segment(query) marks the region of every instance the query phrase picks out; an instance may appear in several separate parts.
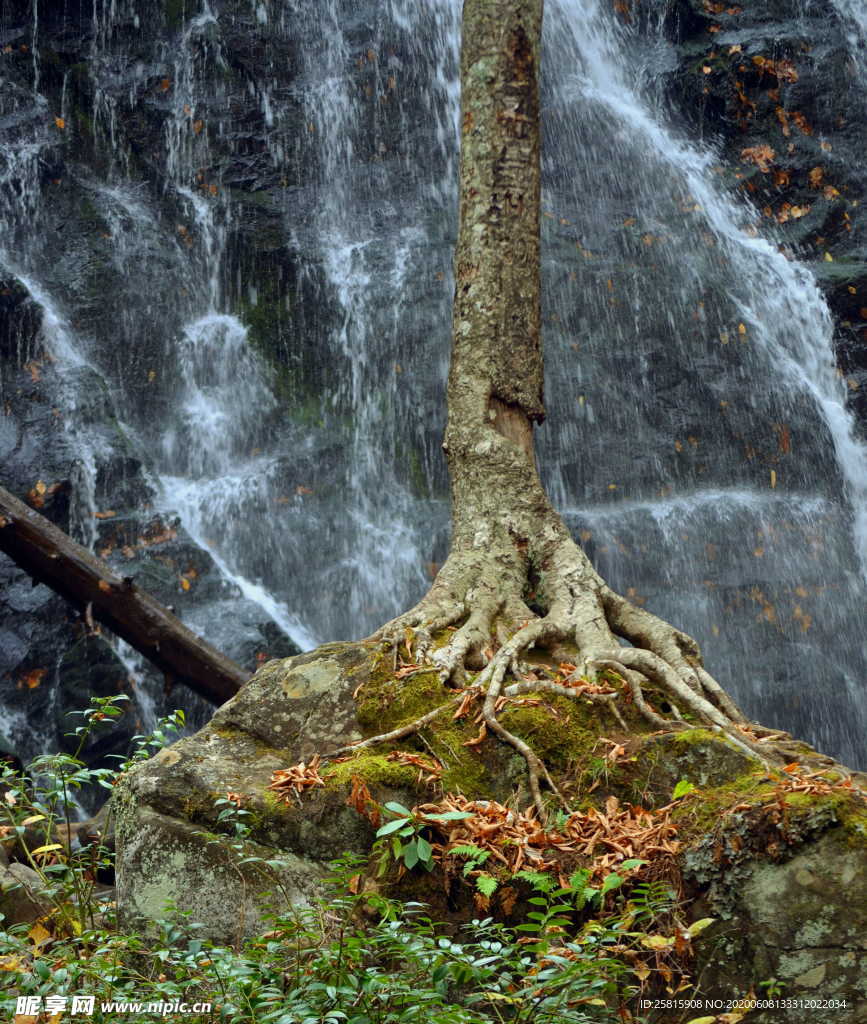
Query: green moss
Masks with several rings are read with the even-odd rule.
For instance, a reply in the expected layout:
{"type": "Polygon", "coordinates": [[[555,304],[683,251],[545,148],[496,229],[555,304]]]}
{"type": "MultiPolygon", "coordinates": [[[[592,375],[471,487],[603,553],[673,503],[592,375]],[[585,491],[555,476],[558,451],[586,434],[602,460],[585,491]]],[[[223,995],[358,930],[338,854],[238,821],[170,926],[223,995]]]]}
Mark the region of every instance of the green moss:
{"type": "MultiPolygon", "coordinates": [[[[681,840],[688,841],[706,836],[729,818],[735,807],[747,812],[778,806],[778,782],[759,767],[729,782],[714,788],[701,790],[696,797],[686,799],[671,815],[679,827],[681,840]]],[[[850,845],[867,846],[867,804],[859,794],[844,790],[835,790],[831,793],[783,792],[784,818],[779,830],[789,843],[801,842],[809,836],[840,823],[850,845]]]]}
{"type": "Polygon", "coordinates": [[[596,745],[599,737],[598,718],[590,706],[566,697],[530,693],[529,698],[538,697],[544,702],[538,705],[513,705],[505,707],[500,715],[504,725],[517,736],[527,742],[550,768],[562,770],[589,757],[596,745]]]}
{"type": "Polygon", "coordinates": [[[862,847],[867,846],[867,801],[855,793],[843,790],[837,790],[830,794],[792,793],[786,794],[786,805],[797,818],[809,824],[811,819],[821,819],[827,823],[839,822],[843,829],[848,845],[862,847]]]}
{"type": "Polygon", "coordinates": [[[693,728],[677,732],[672,734],[672,739],[675,743],[687,746],[699,744],[714,743],[724,741],[724,737],[719,734],[705,729],[697,728],[693,728]]]}
{"type": "Polygon", "coordinates": [[[840,809],[840,820],[845,832],[848,844],[852,846],[867,847],[867,808],[862,802],[859,806],[846,805],[840,809]]]}
{"type": "MultiPolygon", "coordinates": [[[[439,757],[444,767],[442,785],[446,792],[460,792],[470,798],[492,797],[501,801],[526,782],[526,765],[510,747],[490,735],[478,744],[466,745],[478,736],[479,724],[475,721],[480,705],[476,704],[468,715],[456,721],[448,710],[422,729],[423,744],[418,738],[408,737],[407,742],[439,757]]],[[[527,703],[508,704],[499,714],[505,727],[529,744],[553,771],[574,773],[590,760],[601,732],[610,731],[607,713],[586,702],[544,693],[527,695],[527,703]],[[536,706],[530,702],[536,697],[542,702],[536,706]]],[[[424,670],[396,680],[393,651],[386,648],[374,656],[359,693],[357,715],[365,735],[381,733],[410,722],[448,700],[451,692],[444,687],[436,670],[424,670]]],[[[453,634],[448,629],[433,638],[435,647],[447,643],[453,634]]]]}
{"type": "Polygon", "coordinates": [[[686,798],[672,813],[672,819],[680,827],[680,837],[688,841],[691,837],[706,835],[738,804],[762,805],[774,800],[775,784],[762,769],[758,768],[720,786],[700,790],[695,797],[686,798]]]}
{"type": "Polygon", "coordinates": [[[298,807],[288,804],[274,792],[266,789],[261,796],[261,803],[256,806],[248,807],[249,815],[248,820],[254,837],[271,841],[275,832],[279,833],[282,826],[297,817],[298,807]]]}
{"type": "Polygon", "coordinates": [[[387,754],[371,752],[364,750],[350,760],[336,764],[327,773],[326,786],[330,788],[348,786],[355,775],[360,778],[370,787],[384,787],[398,789],[411,789],[415,786],[418,770],[411,766],[388,760],[387,754]]]}
{"type": "MultiPolygon", "coordinates": [[[[406,742],[419,744],[419,750],[424,753],[432,751],[444,766],[441,782],[445,792],[459,792],[471,798],[505,795],[494,793],[497,781],[505,782],[502,745],[489,738],[478,748],[464,745],[478,735],[478,727],[471,714],[456,722],[447,710],[422,730],[427,747],[416,738],[408,738],[406,742]]],[[[357,714],[360,726],[366,735],[374,735],[410,722],[447,701],[454,692],[445,688],[436,669],[423,670],[398,680],[394,676],[392,650],[384,650],[373,657],[370,673],[360,690],[357,714]]]]}
{"type": "Polygon", "coordinates": [[[467,740],[475,737],[478,727],[474,725],[470,728],[453,722],[451,727],[441,723],[438,727],[428,733],[430,746],[445,766],[442,779],[442,785],[445,792],[461,793],[471,799],[479,799],[492,796],[502,799],[504,794],[497,791],[497,782],[509,782],[514,773],[507,771],[500,774],[499,780],[491,769],[498,759],[499,750],[494,753],[490,746],[495,740],[486,740],[482,749],[465,747],[467,740]]]}

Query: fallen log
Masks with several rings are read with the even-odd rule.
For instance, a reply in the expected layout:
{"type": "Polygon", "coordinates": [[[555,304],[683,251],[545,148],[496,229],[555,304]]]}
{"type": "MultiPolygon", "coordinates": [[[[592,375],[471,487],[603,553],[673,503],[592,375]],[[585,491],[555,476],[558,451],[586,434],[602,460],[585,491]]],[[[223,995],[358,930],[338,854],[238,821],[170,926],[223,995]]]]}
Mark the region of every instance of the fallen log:
{"type": "Polygon", "coordinates": [[[124,639],[165,674],[169,684],[182,683],[212,702],[221,704],[233,696],[252,673],[243,669],[190,630],[171,612],[135,584],[132,578],[119,576],[104,561],[76,542],[51,522],[0,486],[0,548],[33,578],[47,585],[78,608],[87,622],[93,618],[124,639]]]}

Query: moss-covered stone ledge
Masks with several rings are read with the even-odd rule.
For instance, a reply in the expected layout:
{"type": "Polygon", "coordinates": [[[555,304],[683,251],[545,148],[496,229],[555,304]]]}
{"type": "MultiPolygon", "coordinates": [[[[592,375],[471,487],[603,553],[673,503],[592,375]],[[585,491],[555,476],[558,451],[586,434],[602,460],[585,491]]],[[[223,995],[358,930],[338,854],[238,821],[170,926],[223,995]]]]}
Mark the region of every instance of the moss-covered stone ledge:
{"type": "MultiPolygon", "coordinates": [[[[274,771],[305,759],[324,746],[343,745],[361,738],[352,697],[360,672],[369,662],[367,651],[360,645],[334,644],[305,655],[266,664],[197,734],[181,740],[130,771],[118,782],[111,802],[116,821],[118,909],[123,924],[141,927],[167,916],[166,905],[182,908],[206,926],[206,934],[220,941],[236,941],[239,935],[256,933],[265,908],[274,902],[263,894],[275,890],[295,904],[308,901],[317,890],[327,862],[345,851],[367,851],[373,838],[369,824],[345,805],[345,786],[316,792],[292,807],[280,801],[267,789],[274,771]],[[278,887],[272,874],[255,865],[234,866],[239,858],[232,853],[214,801],[238,793],[251,830],[248,854],[265,860],[277,857],[288,862],[278,887]]],[[[408,797],[399,784],[410,775],[387,774],[385,787],[395,798],[408,797]]]]}
{"type": "MultiPolygon", "coordinates": [[[[387,745],[371,746],[320,767],[324,782],[286,803],[268,788],[274,771],[409,723],[450,697],[434,670],[408,672],[390,648],[346,642],[266,665],[199,731],[131,770],[118,784],[113,801],[117,822],[119,911],[125,923],[142,925],[165,916],[167,902],[190,912],[211,937],[226,941],[257,932],[272,891],[279,901],[306,902],[316,893],[328,861],[345,852],[368,853],[375,837],[371,824],[346,803],[356,776],[379,802],[428,803],[446,792],[528,807],[525,763],[512,748],[479,733],[478,707],[457,718],[447,710],[417,733],[387,745]],[[255,864],[238,866],[214,801],[230,794],[241,803],[251,830],[246,854],[285,862],[278,881],[255,864]],[[439,760],[439,779],[389,755],[397,750],[439,760]]],[[[846,998],[853,1006],[866,1000],[862,962],[867,924],[867,806],[855,780],[804,744],[784,739],[768,764],[759,763],[721,734],[698,727],[671,733],[651,732],[627,701],[620,701],[621,721],[603,704],[541,692],[516,697],[500,710],[500,719],[544,758],[557,784],[574,808],[603,807],[610,796],[654,810],[671,804],[677,783],[690,783],[694,791],[668,808],[682,846],[678,864],[691,918],[713,917],[717,923],[703,935],[694,972],[705,995],[722,998],[741,996],[774,977],[786,986],[785,993],[813,998],[846,998]]],[[[401,883],[407,894],[426,893],[437,880],[410,872],[401,883]]],[[[453,907],[440,898],[435,914],[472,915],[472,905],[453,907]]],[[[754,1018],[760,1024],[800,1020],[783,1014],[754,1018]]],[[[834,1011],[839,1024],[863,1020],[853,1013],[834,1011]]]]}

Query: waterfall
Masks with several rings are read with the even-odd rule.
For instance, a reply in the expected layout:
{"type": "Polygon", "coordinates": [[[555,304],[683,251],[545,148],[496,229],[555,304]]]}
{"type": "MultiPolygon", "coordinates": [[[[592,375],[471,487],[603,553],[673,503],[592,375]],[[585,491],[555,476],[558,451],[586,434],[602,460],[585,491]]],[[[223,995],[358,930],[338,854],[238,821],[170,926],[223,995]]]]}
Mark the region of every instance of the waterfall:
{"type": "MultiPolygon", "coordinates": [[[[707,663],[752,715],[846,751],[849,760],[862,760],[865,721],[858,692],[865,651],[860,622],[867,562],[867,451],[857,437],[832,352],[830,313],[811,275],[760,234],[758,213],[726,194],[716,153],[688,144],[654,96],[652,70],[635,60],[634,43],[596,3],[564,1],[548,9],[545,162],[547,236],[548,392],[555,425],[540,458],[556,501],[602,572],[615,586],[701,639],[707,663]],[[809,701],[798,690],[796,679],[809,680],[809,701]]],[[[665,66],[665,54],[655,53],[656,66],[665,66]]]]}
{"type": "MultiPolygon", "coordinates": [[[[63,443],[51,456],[73,478],[75,530],[99,551],[107,529],[96,513],[180,523],[185,568],[195,542],[211,577],[178,596],[185,621],[227,652],[249,651],[267,624],[305,648],[329,640],[364,636],[421,597],[448,549],[448,487],[441,445],[450,329],[458,147],[459,0],[262,2],[96,0],[78,28],[87,60],[66,59],[56,42],[59,15],[33,0],[27,20],[0,25],[17,61],[0,66],[0,279],[17,281],[38,313],[63,443]]],[[[697,637],[709,668],[753,716],[791,730],[850,763],[864,763],[862,569],[867,559],[867,470],[831,351],[831,316],[809,270],[792,259],[750,206],[732,197],[731,177],[717,153],[694,144],[660,95],[659,78],[676,60],[668,42],[638,37],[595,0],[548,0],[543,55],[543,300],[548,420],[538,433],[542,471],[553,501],[611,585],[697,637]]],[[[861,7],[852,0],[837,0],[856,59],[861,7]]],[[[27,352],[3,353],[21,371],[27,352]]]]}
{"type": "Polygon", "coordinates": [[[853,48],[860,50],[860,63],[863,67],[865,62],[863,52],[867,43],[867,10],[859,0],[836,0],[836,5],[841,14],[852,21],[852,31],[850,37],[853,48]]]}

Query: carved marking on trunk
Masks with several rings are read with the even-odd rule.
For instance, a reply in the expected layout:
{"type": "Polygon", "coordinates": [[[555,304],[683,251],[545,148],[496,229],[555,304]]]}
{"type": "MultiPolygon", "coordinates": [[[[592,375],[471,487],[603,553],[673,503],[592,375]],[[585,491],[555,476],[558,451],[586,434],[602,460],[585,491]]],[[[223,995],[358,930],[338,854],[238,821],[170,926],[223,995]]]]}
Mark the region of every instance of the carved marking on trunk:
{"type": "Polygon", "coordinates": [[[530,461],[535,465],[535,459],[532,423],[524,413],[519,406],[502,401],[493,395],[489,400],[489,407],[494,415],[492,425],[495,431],[505,438],[518,446],[527,456],[530,461]]]}

